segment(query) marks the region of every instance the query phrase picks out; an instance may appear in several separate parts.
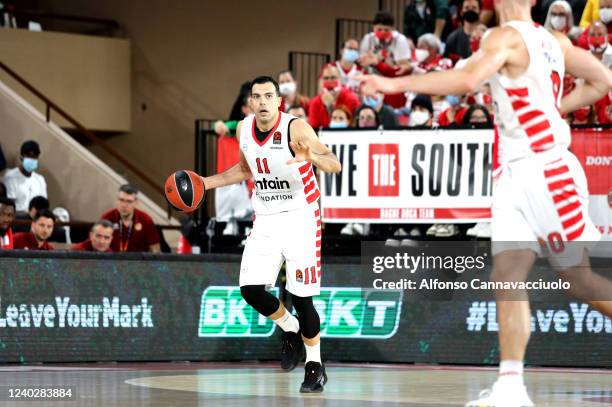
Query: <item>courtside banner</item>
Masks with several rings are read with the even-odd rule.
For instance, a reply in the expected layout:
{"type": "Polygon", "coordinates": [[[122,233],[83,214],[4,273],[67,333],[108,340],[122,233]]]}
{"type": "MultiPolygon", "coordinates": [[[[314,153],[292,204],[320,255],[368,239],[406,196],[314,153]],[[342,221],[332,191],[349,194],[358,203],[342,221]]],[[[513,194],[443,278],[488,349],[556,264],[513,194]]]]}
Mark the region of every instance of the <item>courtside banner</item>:
{"type": "Polygon", "coordinates": [[[321,131],[320,138],[336,155],[342,164],[343,170],[337,174],[323,174],[320,179],[322,196],[323,220],[332,223],[360,222],[375,223],[433,223],[440,222],[467,223],[489,220],[492,191],[492,147],[494,136],[493,130],[469,130],[342,131],[321,131]]]}
{"type": "Polygon", "coordinates": [[[595,129],[574,129],[572,133],[572,151],[576,156],[585,170],[590,195],[589,200],[589,213],[595,225],[602,234],[602,240],[612,241],[612,133],[610,129],[603,131],[595,129]]]}

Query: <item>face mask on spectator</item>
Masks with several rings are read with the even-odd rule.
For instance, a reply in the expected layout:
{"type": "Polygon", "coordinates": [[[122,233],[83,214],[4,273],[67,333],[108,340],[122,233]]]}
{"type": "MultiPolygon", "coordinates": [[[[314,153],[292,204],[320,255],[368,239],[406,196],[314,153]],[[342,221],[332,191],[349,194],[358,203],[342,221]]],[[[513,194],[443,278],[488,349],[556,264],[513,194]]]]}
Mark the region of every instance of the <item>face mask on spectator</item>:
{"type": "Polygon", "coordinates": [[[343,51],[342,58],[345,61],[353,63],[354,62],[358,59],[359,59],[359,53],[357,50],[345,48],[343,51]]]}
{"type": "Polygon", "coordinates": [[[23,167],[25,171],[30,173],[34,171],[38,168],[38,160],[36,159],[31,158],[27,157],[23,157],[23,167]]]}
{"type": "Polygon", "coordinates": [[[294,94],[296,90],[296,83],[294,82],[287,82],[285,83],[279,84],[279,88],[281,96],[288,96],[294,94]]]}
{"type": "Polygon", "coordinates": [[[330,122],[329,128],[348,128],[348,124],[344,122],[330,122]]]}
{"type": "Polygon", "coordinates": [[[380,42],[384,43],[388,42],[391,38],[392,37],[392,33],[388,31],[379,30],[375,32],[375,34],[377,38],[380,42]]]}
{"type": "Polygon", "coordinates": [[[609,24],[612,20],[612,8],[601,8],[599,11],[599,15],[601,20],[606,24],[609,24]]]}
{"type": "Polygon", "coordinates": [[[373,108],[377,108],[382,101],[382,97],[379,95],[377,95],[373,97],[372,96],[368,96],[364,99],[363,103],[367,106],[373,108]]]}
{"type": "Polygon", "coordinates": [[[409,125],[410,127],[419,126],[425,125],[430,118],[430,113],[426,111],[412,111],[410,115],[409,121],[409,125]]]}
{"type": "Polygon", "coordinates": [[[453,95],[448,95],[450,96],[446,96],[446,100],[451,106],[455,106],[459,105],[461,100],[459,96],[453,95]]]}
{"type": "Polygon", "coordinates": [[[340,84],[338,80],[336,79],[332,80],[327,80],[323,82],[323,87],[329,91],[336,91],[340,90],[340,84]]]}
{"type": "Polygon", "coordinates": [[[561,31],[565,29],[567,20],[565,16],[553,16],[550,21],[553,28],[558,31],[561,31]]]}
{"type": "Polygon", "coordinates": [[[462,14],[463,19],[469,23],[474,23],[478,21],[480,17],[479,16],[478,12],[477,12],[473,10],[467,10],[462,14]]]}
{"type": "Polygon", "coordinates": [[[430,54],[428,50],[422,49],[416,49],[415,52],[415,57],[417,61],[417,62],[421,63],[425,61],[429,56],[430,54]]]}
{"type": "Polygon", "coordinates": [[[596,53],[600,53],[604,51],[607,45],[607,37],[605,36],[589,36],[588,40],[590,51],[596,53]]]}
{"type": "Polygon", "coordinates": [[[424,17],[426,6],[426,2],[424,1],[417,1],[415,5],[418,13],[421,18],[425,18],[424,17]]]}

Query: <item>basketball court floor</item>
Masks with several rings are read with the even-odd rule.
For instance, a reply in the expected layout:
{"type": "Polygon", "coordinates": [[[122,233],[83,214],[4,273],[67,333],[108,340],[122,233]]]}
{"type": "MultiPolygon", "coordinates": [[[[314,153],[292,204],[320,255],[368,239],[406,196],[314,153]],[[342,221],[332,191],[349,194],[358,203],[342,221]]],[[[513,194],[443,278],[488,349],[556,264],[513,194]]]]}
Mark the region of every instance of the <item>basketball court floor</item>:
{"type": "MultiPolygon", "coordinates": [[[[29,387],[72,386],[73,400],[31,403],[2,401],[1,406],[47,405],[58,406],[188,406],[193,405],[221,407],[245,406],[252,407],[301,406],[309,407],[408,406],[450,407],[461,406],[469,398],[477,395],[480,390],[492,384],[497,371],[491,368],[435,366],[332,364],[327,365],[329,381],[324,393],[315,395],[301,395],[298,390],[303,377],[303,370],[301,366],[290,373],[281,372],[277,363],[147,363],[141,364],[119,363],[112,364],[36,365],[31,366],[15,365],[0,366],[0,387],[6,392],[6,386],[29,387]]],[[[612,406],[612,370],[566,369],[539,369],[527,369],[526,380],[532,398],[539,407],[559,407],[568,406],[599,407],[612,406]]]]}

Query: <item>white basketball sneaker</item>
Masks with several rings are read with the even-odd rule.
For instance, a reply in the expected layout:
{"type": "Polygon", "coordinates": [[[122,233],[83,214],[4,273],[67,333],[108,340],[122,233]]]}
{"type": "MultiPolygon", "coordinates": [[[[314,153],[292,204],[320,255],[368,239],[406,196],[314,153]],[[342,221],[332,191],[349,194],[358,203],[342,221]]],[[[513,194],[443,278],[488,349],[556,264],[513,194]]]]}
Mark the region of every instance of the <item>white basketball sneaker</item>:
{"type": "Polygon", "coordinates": [[[492,388],[481,391],[478,399],[467,403],[464,407],[534,407],[533,403],[529,397],[526,388],[522,382],[522,380],[513,380],[499,379],[493,384],[492,388]]]}

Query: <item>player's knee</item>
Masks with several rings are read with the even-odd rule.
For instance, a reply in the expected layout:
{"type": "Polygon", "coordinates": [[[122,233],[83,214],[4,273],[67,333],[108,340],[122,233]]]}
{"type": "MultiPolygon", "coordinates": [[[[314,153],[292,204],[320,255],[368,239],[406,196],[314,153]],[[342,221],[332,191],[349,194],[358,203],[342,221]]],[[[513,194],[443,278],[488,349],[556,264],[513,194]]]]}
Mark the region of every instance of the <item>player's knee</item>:
{"type": "Polygon", "coordinates": [[[262,315],[267,316],[271,315],[278,310],[280,303],[278,299],[265,290],[265,285],[248,285],[240,287],[242,297],[244,298],[246,302],[262,315]]]}
{"type": "Polygon", "coordinates": [[[320,331],[320,318],[315,308],[311,297],[300,297],[293,295],[292,298],[293,305],[298,314],[302,335],[307,338],[314,338],[320,331]]]}

